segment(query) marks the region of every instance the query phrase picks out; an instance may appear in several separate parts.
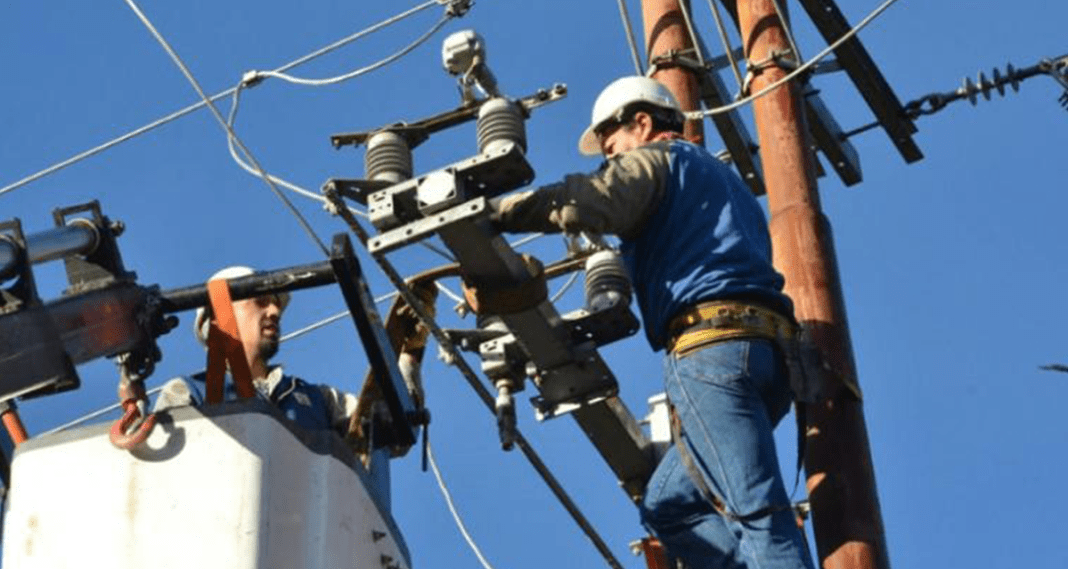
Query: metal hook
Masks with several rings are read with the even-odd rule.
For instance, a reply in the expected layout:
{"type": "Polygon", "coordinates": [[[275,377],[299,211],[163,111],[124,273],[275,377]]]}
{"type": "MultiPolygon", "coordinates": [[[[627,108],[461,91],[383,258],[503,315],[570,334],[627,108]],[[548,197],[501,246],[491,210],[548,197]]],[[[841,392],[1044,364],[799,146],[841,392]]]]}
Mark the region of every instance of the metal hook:
{"type": "Polygon", "coordinates": [[[142,417],[138,404],[138,400],[134,398],[123,400],[123,406],[126,410],[123,416],[113,424],[109,434],[110,442],[119,449],[130,450],[144,443],[147,439],[155,425],[157,418],[155,412],[142,417]],[[136,426],[138,419],[143,419],[136,426]],[[132,427],[133,431],[129,432],[132,427]]]}

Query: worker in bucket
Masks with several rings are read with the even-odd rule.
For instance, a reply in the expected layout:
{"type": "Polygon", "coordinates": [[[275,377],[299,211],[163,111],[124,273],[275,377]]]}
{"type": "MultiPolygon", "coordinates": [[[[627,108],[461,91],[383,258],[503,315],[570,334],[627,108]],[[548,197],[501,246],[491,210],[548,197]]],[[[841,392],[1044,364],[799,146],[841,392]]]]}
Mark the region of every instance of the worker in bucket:
{"type": "MultiPolygon", "coordinates": [[[[281,317],[291,298],[288,293],[278,293],[233,302],[233,312],[257,396],[271,403],[298,426],[308,430],[333,430],[342,434],[347,430],[349,419],[356,407],[356,397],[325,385],[315,385],[284,372],[282,366],[269,363],[279,350],[281,338],[281,317]]],[[[181,405],[202,404],[204,400],[202,393],[206,372],[192,375],[189,382],[186,378],[176,378],[167,383],[156,402],[155,409],[159,410],[181,405]]],[[[194,333],[199,342],[206,346],[212,316],[209,309],[199,308],[194,319],[194,333]]],[[[210,280],[239,278],[253,274],[253,269],[242,266],[231,266],[216,272],[210,280]]],[[[226,400],[235,398],[234,383],[226,380],[226,400]]]]}
{"type": "Polygon", "coordinates": [[[591,123],[578,141],[581,154],[603,154],[607,161],[593,174],[571,174],[558,183],[496,199],[494,221],[501,231],[616,234],[621,240],[621,252],[636,294],[648,340],[654,351],[664,350],[664,383],[671,406],[676,440],[652,474],[639,507],[643,524],[662,542],[668,553],[693,569],[708,568],[813,569],[803,534],[798,528],[776,456],[773,430],[788,410],[792,396],[785,354],[797,331],[791,301],[781,292],[785,279],[772,267],[770,238],[764,213],[742,180],[705,149],[681,139],[684,116],[670,90],[650,77],[624,77],[608,85],[594,102],[591,123]]]}

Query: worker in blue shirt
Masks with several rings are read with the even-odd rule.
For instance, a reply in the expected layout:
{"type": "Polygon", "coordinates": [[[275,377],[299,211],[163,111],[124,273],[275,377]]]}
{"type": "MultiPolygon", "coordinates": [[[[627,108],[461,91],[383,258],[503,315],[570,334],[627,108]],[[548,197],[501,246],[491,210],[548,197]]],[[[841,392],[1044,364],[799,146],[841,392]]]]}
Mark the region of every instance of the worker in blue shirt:
{"type": "Polygon", "coordinates": [[[783,347],[797,331],[790,300],[782,293],[783,277],[772,267],[770,239],[764,213],[742,180],[703,148],[682,140],[683,114],[671,93],[657,81],[644,77],[624,77],[607,86],[594,104],[591,123],[578,142],[583,155],[603,154],[608,161],[595,173],[568,175],[558,183],[498,199],[493,220],[502,231],[616,234],[621,240],[621,252],[638,300],[647,338],[654,351],[665,350],[663,366],[666,391],[671,405],[677,441],[661,460],[648,483],[640,509],[642,521],[674,557],[682,559],[690,569],[716,568],[813,569],[802,532],[798,529],[776,457],[773,430],[788,410],[792,397],[783,347]]]}
{"type": "MultiPolygon", "coordinates": [[[[257,396],[271,403],[298,426],[308,430],[333,430],[343,435],[347,430],[349,418],[356,409],[357,398],[329,386],[312,384],[300,378],[284,373],[282,366],[269,364],[278,351],[281,338],[281,316],[289,302],[289,293],[280,293],[232,302],[234,315],[257,396]]],[[[201,372],[188,378],[177,378],[167,383],[156,402],[155,410],[181,405],[203,404],[202,392],[205,373],[201,372]]],[[[209,309],[199,308],[194,319],[194,335],[205,346],[212,316],[209,309]]],[[[209,280],[238,278],[254,274],[250,267],[234,266],[218,271],[209,280]]],[[[236,398],[233,381],[227,380],[225,399],[236,398]]]]}

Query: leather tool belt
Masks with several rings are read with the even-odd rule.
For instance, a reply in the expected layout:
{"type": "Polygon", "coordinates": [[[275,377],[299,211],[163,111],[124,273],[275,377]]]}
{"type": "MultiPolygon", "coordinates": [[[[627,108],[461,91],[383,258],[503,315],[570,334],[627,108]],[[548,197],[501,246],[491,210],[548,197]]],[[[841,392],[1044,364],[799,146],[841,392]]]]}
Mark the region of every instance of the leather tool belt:
{"type": "Polygon", "coordinates": [[[712,343],[737,338],[762,338],[776,341],[784,345],[796,342],[798,327],[793,319],[763,306],[736,301],[724,300],[700,303],[676,317],[669,323],[669,339],[666,346],[668,351],[681,356],[712,343]]]}

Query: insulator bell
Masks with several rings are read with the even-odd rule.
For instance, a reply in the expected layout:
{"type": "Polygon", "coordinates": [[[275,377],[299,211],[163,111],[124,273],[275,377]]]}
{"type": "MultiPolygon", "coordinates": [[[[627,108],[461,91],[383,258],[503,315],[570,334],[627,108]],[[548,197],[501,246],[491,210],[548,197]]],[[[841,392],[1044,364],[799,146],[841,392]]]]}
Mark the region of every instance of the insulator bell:
{"type": "Polygon", "coordinates": [[[522,112],[516,104],[504,98],[495,98],[487,101],[480,107],[477,122],[477,136],[479,151],[485,154],[491,153],[507,143],[515,143],[525,152],[527,148],[524,118],[522,112]]]}
{"type": "Polygon", "coordinates": [[[631,286],[625,267],[620,256],[615,251],[601,251],[592,255],[587,259],[585,267],[586,274],[585,285],[586,308],[591,312],[596,312],[610,308],[619,303],[629,305],[632,293],[631,286]]]}
{"type": "Polygon", "coordinates": [[[365,174],[367,179],[396,183],[411,179],[413,171],[412,153],[405,138],[395,132],[384,131],[371,136],[367,142],[367,150],[365,156],[365,174]]]}

